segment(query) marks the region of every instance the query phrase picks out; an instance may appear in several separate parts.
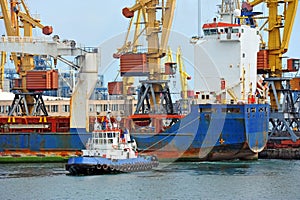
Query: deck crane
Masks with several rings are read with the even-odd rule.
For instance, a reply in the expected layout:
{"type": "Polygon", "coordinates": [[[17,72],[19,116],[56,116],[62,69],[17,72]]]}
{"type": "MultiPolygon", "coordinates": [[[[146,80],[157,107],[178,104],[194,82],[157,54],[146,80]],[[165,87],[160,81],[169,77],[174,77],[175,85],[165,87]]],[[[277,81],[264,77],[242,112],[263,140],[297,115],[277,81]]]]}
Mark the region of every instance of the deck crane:
{"type": "Polygon", "coordinates": [[[177,56],[176,54],[177,59],[177,63],[179,67],[180,78],[182,93],[182,98],[185,100],[187,100],[188,96],[188,87],[187,80],[190,80],[191,78],[191,76],[186,72],[185,65],[184,66],[181,50],[180,46],[177,51],[177,56]]]}
{"type": "Polygon", "coordinates": [[[6,52],[2,51],[1,52],[0,68],[0,90],[4,89],[4,68],[6,61],[6,52]]]}
{"type": "MultiPolygon", "coordinates": [[[[270,116],[270,128],[269,139],[291,139],[295,141],[299,139],[300,125],[300,117],[299,112],[296,107],[299,106],[299,100],[293,98],[293,93],[290,87],[290,78],[283,77],[283,71],[284,73],[282,62],[283,56],[287,51],[290,40],[294,22],[298,5],[298,0],[278,1],[255,0],[242,3],[242,12],[252,11],[252,8],[262,3],[265,3],[269,10],[267,20],[264,25],[268,24],[268,28],[265,29],[268,31],[268,43],[266,48],[261,49],[258,55],[258,60],[264,61],[262,66],[258,64],[258,72],[267,75],[265,81],[268,81],[269,86],[271,105],[272,110],[270,116]]],[[[291,67],[295,69],[296,65],[291,67]]]]}
{"type": "MultiPolygon", "coordinates": [[[[32,38],[32,32],[33,28],[38,27],[42,29],[44,34],[49,35],[52,33],[52,27],[42,25],[38,19],[34,19],[30,14],[28,8],[23,0],[18,1],[16,0],[10,0],[8,5],[7,0],[0,0],[1,9],[6,30],[7,36],[15,37],[19,37],[22,33],[24,37],[28,38],[32,38]],[[23,31],[19,30],[23,27],[23,31]]],[[[16,70],[20,77],[18,84],[15,84],[15,89],[19,90],[21,94],[16,94],[14,99],[13,104],[11,109],[16,109],[18,106],[22,111],[22,115],[27,115],[34,112],[35,107],[40,106],[44,107],[43,103],[41,99],[41,94],[35,94],[28,90],[26,85],[26,76],[29,71],[34,69],[34,62],[33,55],[27,54],[17,54],[14,52],[11,53],[11,58],[14,62],[16,70]]],[[[42,111],[47,115],[45,108],[42,111]]]]}
{"type": "Polygon", "coordinates": [[[179,46],[177,52],[176,56],[177,64],[179,69],[181,88],[181,98],[182,96],[181,103],[181,108],[183,113],[188,112],[189,103],[188,96],[188,85],[187,81],[191,79],[191,77],[186,71],[186,69],[183,61],[181,49],[179,46]]]}
{"type": "Polygon", "coordinates": [[[141,81],[142,85],[140,89],[137,106],[135,114],[144,114],[148,113],[161,114],[173,114],[173,108],[167,80],[163,80],[163,73],[161,73],[161,58],[166,55],[168,41],[172,24],[176,2],[176,0],[139,0],[132,7],[123,9],[122,12],[125,17],[130,18],[134,17],[135,12],[139,12],[142,11],[145,22],[145,29],[147,40],[147,52],[139,55],[133,55],[123,54],[123,63],[121,58],[121,74],[125,75],[128,74],[135,75],[137,68],[141,66],[148,68],[143,75],[147,74],[149,79],[141,81]],[[131,69],[128,70],[126,63],[130,63],[129,65],[131,69]],[[161,20],[158,20],[158,16],[161,16],[161,20]],[[126,69],[122,70],[125,64],[126,69]],[[134,63],[138,63],[138,65],[134,65],[134,63]],[[160,10],[160,15],[158,13],[160,10]]]}

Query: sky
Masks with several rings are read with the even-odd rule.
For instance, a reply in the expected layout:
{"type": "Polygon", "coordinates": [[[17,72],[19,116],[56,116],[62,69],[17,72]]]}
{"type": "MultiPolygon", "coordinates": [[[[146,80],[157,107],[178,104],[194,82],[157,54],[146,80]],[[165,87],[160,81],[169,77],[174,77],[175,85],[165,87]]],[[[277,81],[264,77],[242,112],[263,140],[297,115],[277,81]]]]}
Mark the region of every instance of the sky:
{"type": "MultiPolygon", "coordinates": [[[[44,25],[48,24],[54,26],[54,34],[58,34],[63,38],[73,39],[79,43],[88,46],[97,46],[115,36],[126,31],[128,26],[129,20],[124,17],[121,12],[122,8],[132,6],[136,0],[88,0],[84,1],[80,0],[26,0],[28,6],[32,14],[38,13],[40,16],[44,25]]],[[[216,5],[220,4],[221,0],[177,0],[174,20],[173,25],[173,31],[181,33],[188,38],[198,34],[198,9],[198,1],[201,2],[201,18],[202,23],[211,21],[216,15],[216,5]]],[[[299,8],[291,39],[289,54],[291,55],[300,57],[300,52],[298,47],[300,43],[300,37],[298,37],[300,29],[300,23],[299,8]]],[[[260,7],[256,8],[258,12],[260,7]]]]}
{"type": "MultiPolygon", "coordinates": [[[[63,1],[55,0],[27,0],[26,2],[30,9],[31,13],[38,13],[42,19],[42,23],[52,25],[54,28],[54,34],[58,34],[64,38],[71,38],[83,44],[95,46],[110,38],[127,30],[129,22],[122,14],[122,8],[132,6],[135,2],[135,0],[112,0],[108,1],[100,0],[88,0],[84,1],[80,0],[61,0],[63,1]]],[[[174,20],[173,29],[188,35],[189,37],[197,34],[198,26],[197,27],[198,19],[198,0],[177,0],[174,20]]],[[[209,0],[210,4],[208,8],[206,4],[206,6],[204,15],[206,15],[205,22],[213,18],[209,13],[215,14],[216,7],[214,2],[219,2],[215,0],[209,0]]]]}
{"type": "MultiPolygon", "coordinates": [[[[124,34],[127,30],[130,21],[122,15],[122,8],[127,7],[131,7],[135,2],[135,0],[88,0],[84,1],[80,0],[25,0],[30,10],[33,15],[37,14],[40,16],[42,24],[53,26],[55,34],[59,35],[61,39],[70,39],[75,40],[77,44],[89,47],[101,47],[103,51],[101,65],[108,69],[108,65],[118,65],[116,61],[112,59],[112,54],[117,48],[122,46],[125,38],[124,34]]],[[[221,3],[221,0],[177,0],[172,31],[177,34],[176,39],[170,42],[175,50],[178,45],[183,46],[183,56],[188,57],[190,53],[191,49],[189,45],[189,39],[193,36],[198,35],[199,23],[199,10],[198,3],[201,2],[201,24],[212,21],[216,14],[217,9],[216,5],[221,3]]],[[[299,49],[300,43],[300,37],[298,36],[300,31],[300,23],[299,8],[296,18],[294,28],[292,34],[289,51],[285,56],[300,58],[300,53],[299,49]]],[[[0,34],[5,33],[3,24],[0,24],[0,34]]],[[[35,35],[40,35],[39,29],[33,31],[35,35]]],[[[264,11],[261,7],[257,6],[256,11],[264,11]]],[[[187,58],[187,62],[193,62],[193,58],[187,58]]]]}

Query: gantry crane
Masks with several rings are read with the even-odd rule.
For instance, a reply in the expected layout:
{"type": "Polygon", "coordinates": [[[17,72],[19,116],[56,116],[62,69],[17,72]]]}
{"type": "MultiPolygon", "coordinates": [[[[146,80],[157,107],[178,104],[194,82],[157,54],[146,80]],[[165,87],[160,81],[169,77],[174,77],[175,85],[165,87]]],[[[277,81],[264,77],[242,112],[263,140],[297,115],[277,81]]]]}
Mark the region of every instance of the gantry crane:
{"type": "Polygon", "coordinates": [[[290,40],[294,22],[298,5],[298,0],[279,1],[253,0],[255,1],[245,2],[242,5],[242,11],[246,12],[251,11],[256,6],[264,2],[268,8],[268,13],[267,20],[263,25],[269,24],[266,29],[268,32],[268,42],[266,48],[263,44],[263,48],[259,53],[260,58],[265,61],[263,67],[259,67],[259,72],[265,74],[267,78],[264,80],[268,82],[269,86],[271,106],[270,123],[270,139],[285,139],[290,138],[294,141],[299,140],[300,118],[299,112],[296,107],[300,105],[299,98],[293,98],[293,93],[290,87],[290,78],[283,77],[283,69],[282,60],[284,55],[287,51],[290,40]]]}
{"type": "MultiPolygon", "coordinates": [[[[133,60],[139,59],[139,66],[144,64],[150,71],[145,70],[148,76],[148,80],[141,81],[142,85],[140,88],[138,98],[138,102],[135,114],[155,113],[159,114],[160,113],[170,114],[174,112],[171,97],[168,86],[168,81],[163,79],[163,73],[161,73],[161,58],[165,56],[167,51],[167,46],[173,19],[176,2],[175,0],[138,0],[132,7],[123,9],[122,12],[125,17],[130,18],[134,17],[134,13],[138,11],[138,15],[142,13],[145,21],[144,24],[145,28],[141,30],[145,32],[147,39],[147,52],[137,57],[134,55],[129,55],[126,61],[130,62],[133,60]],[[160,11],[160,15],[157,13],[160,11]],[[160,16],[160,20],[158,18],[160,16]]],[[[122,60],[121,56],[121,75],[122,73],[122,60]]],[[[128,75],[135,69],[130,69],[128,75]]]]}
{"type": "MultiPolygon", "coordinates": [[[[52,27],[42,25],[38,19],[34,19],[30,14],[28,8],[23,0],[10,0],[9,3],[5,0],[0,0],[0,3],[7,36],[12,37],[21,37],[21,33],[24,38],[30,39],[32,36],[32,32],[33,28],[38,27],[42,29],[44,34],[49,35],[52,33],[52,27]],[[22,27],[23,31],[20,30],[22,27]]],[[[34,70],[34,55],[26,54],[19,54],[12,52],[10,57],[12,61],[13,60],[16,70],[20,77],[18,84],[15,84],[15,88],[19,91],[15,96],[11,109],[16,109],[17,107],[21,109],[21,115],[29,115],[37,112],[33,112],[36,107],[42,107],[42,110],[46,116],[47,113],[42,101],[40,92],[39,94],[30,92],[27,88],[26,78],[28,71],[34,70]]]]}

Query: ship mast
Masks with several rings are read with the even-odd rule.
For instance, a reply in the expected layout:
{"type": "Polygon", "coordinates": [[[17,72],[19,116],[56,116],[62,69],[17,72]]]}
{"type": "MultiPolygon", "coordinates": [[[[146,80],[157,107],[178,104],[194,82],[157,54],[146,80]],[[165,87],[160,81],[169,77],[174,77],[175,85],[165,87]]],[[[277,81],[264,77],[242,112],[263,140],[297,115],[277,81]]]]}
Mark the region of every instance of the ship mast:
{"type": "Polygon", "coordinates": [[[219,12],[221,20],[225,22],[232,23],[233,23],[234,15],[233,17],[234,10],[239,9],[240,9],[240,4],[238,0],[222,0],[222,4],[220,6],[220,10],[219,12]]]}

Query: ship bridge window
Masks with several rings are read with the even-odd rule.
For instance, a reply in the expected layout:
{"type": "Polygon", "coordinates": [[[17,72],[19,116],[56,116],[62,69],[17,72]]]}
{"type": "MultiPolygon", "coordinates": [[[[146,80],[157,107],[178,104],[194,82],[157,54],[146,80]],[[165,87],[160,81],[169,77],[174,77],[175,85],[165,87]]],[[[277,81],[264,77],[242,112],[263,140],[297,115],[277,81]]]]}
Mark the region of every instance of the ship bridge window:
{"type": "Polygon", "coordinates": [[[232,29],[232,33],[239,33],[239,29],[232,29]]]}
{"type": "Polygon", "coordinates": [[[103,133],[103,138],[106,138],[106,133],[103,133]]]}
{"type": "Polygon", "coordinates": [[[108,139],[108,144],[113,144],[113,139],[108,139]]]}
{"type": "Polygon", "coordinates": [[[205,36],[206,35],[216,35],[218,31],[216,30],[218,29],[205,29],[203,31],[205,36]]]}
{"type": "Polygon", "coordinates": [[[103,137],[102,133],[99,133],[99,138],[102,138],[103,137]]]}

